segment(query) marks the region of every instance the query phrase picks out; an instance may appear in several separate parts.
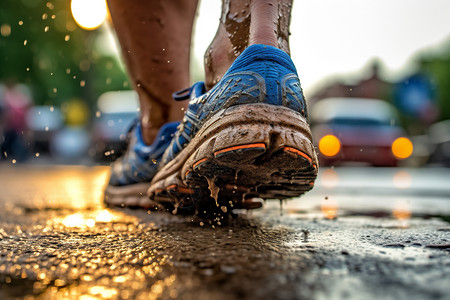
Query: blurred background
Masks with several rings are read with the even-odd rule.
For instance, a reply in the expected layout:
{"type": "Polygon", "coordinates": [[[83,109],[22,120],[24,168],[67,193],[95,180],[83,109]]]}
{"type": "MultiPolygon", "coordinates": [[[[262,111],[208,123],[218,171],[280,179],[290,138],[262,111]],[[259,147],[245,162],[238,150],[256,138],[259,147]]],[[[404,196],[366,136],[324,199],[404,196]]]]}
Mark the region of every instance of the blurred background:
{"type": "MultiPolygon", "coordinates": [[[[295,0],[291,24],[291,55],[298,69],[308,104],[314,138],[320,153],[321,166],[353,165],[376,166],[450,166],[450,21],[448,17],[450,2],[443,0],[358,1],[354,0],[295,0]]],[[[3,0],[0,9],[0,163],[9,164],[22,163],[107,164],[124,151],[127,128],[139,113],[136,94],[132,91],[119,52],[104,0],[3,0]]],[[[192,81],[203,80],[203,53],[214,36],[220,15],[221,2],[217,0],[202,0],[200,4],[198,16],[194,32],[191,65],[192,81]]]]}

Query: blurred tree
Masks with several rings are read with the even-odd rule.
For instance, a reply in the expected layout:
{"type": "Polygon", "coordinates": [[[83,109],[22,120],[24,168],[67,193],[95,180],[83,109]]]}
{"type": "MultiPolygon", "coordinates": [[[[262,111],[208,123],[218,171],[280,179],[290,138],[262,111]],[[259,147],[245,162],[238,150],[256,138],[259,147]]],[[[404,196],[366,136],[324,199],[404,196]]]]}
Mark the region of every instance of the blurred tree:
{"type": "Polygon", "coordinates": [[[447,45],[441,53],[425,53],[421,55],[419,72],[421,73],[428,74],[432,79],[433,83],[436,88],[436,95],[437,105],[440,115],[440,119],[443,120],[450,119],[450,49],[450,39],[447,45]]]}
{"type": "Polygon", "coordinates": [[[98,51],[95,47],[95,42],[99,35],[99,30],[89,32],[79,28],[73,20],[70,9],[70,0],[55,0],[51,1],[37,0],[3,0],[0,9],[0,81],[13,80],[27,84],[32,88],[35,104],[41,104],[58,105],[72,98],[81,98],[93,107],[96,99],[101,93],[109,90],[128,89],[127,77],[116,57],[98,51]]]}

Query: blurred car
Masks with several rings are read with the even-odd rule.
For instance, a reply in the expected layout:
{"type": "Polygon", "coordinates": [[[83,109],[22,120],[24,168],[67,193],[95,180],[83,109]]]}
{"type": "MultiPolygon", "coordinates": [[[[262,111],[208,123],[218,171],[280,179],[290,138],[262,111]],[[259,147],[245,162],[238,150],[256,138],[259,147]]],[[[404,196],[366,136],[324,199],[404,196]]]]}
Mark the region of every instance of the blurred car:
{"type": "Polygon", "coordinates": [[[436,123],[430,126],[428,132],[429,143],[430,143],[432,149],[430,157],[430,163],[434,163],[441,164],[445,166],[450,167],[450,120],[445,120],[436,123]]]}
{"type": "Polygon", "coordinates": [[[63,126],[64,122],[62,113],[59,108],[51,106],[36,106],[29,108],[26,114],[26,122],[30,132],[31,140],[31,145],[32,151],[43,153],[48,153],[50,150],[50,145],[55,135],[63,126]]]}
{"type": "Polygon", "coordinates": [[[393,106],[385,101],[377,99],[353,98],[329,98],[318,101],[312,108],[310,116],[312,125],[312,133],[319,149],[319,160],[322,165],[337,165],[350,162],[366,163],[375,166],[396,166],[400,160],[405,159],[411,155],[413,148],[411,141],[407,138],[404,129],[399,126],[397,112],[393,106]]]}
{"type": "Polygon", "coordinates": [[[112,161],[121,155],[126,149],[126,138],[127,132],[134,121],[137,120],[139,113],[139,103],[136,91],[112,91],[104,93],[100,96],[97,102],[97,111],[93,122],[92,139],[92,145],[89,153],[94,159],[102,161],[112,161]]]}

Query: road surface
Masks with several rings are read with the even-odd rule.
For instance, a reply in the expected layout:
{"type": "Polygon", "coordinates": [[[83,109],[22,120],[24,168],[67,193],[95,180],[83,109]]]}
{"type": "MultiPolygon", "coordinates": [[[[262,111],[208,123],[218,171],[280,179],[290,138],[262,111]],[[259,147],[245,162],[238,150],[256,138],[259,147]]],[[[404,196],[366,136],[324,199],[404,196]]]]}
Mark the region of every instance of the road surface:
{"type": "Polygon", "coordinates": [[[102,190],[108,175],[108,167],[16,165],[2,164],[0,168],[0,299],[270,299],[450,299],[450,170],[436,168],[414,169],[350,168],[322,169],[313,191],[298,199],[282,202],[268,201],[262,209],[250,212],[238,211],[236,217],[224,217],[220,223],[189,216],[174,216],[167,213],[105,208],[101,202],[102,190]]]}

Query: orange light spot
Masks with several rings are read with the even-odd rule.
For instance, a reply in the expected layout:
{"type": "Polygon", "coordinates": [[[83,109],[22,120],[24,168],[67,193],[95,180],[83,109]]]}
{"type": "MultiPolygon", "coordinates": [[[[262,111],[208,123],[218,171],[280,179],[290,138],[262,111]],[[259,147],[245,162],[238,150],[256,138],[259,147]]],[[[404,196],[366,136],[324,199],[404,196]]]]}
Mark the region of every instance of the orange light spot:
{"type": "Polygon", "coordinates": [[[411,211],[410,205],[408,201],[397,201],[393,209],[392,215],[398,220],[403,221],[408,220],[410,219],[412,214],[411,211]]]}
{"type": "Polygon", "coordinates": [[[403,137],[398,137],[392,144],[391,149],[392,147],[392,152],[397,159],[405,159],[409,157],[412,154],[413,150],[413,145],[411,141],[407,138],[403,137]]]}
{"type": "Polygon", "coordinates": [[[332,135],[327,135],[323,137],[322,137],[319,142],[319,149],[322,154],[329,157],[334,156],[339,153],[341,146],[341,144],[339,140],[336,136],[332,135]]]}
{"type": "Polygon", "coordinates": [[[328,197],[324,197],[326,198],[322,201],[321,210],[323,215],[326,219],[330,219],[331,220],[336,218],[337,217],[338,207],[337,201],[333,199],[329,199],[328,197]]]}

